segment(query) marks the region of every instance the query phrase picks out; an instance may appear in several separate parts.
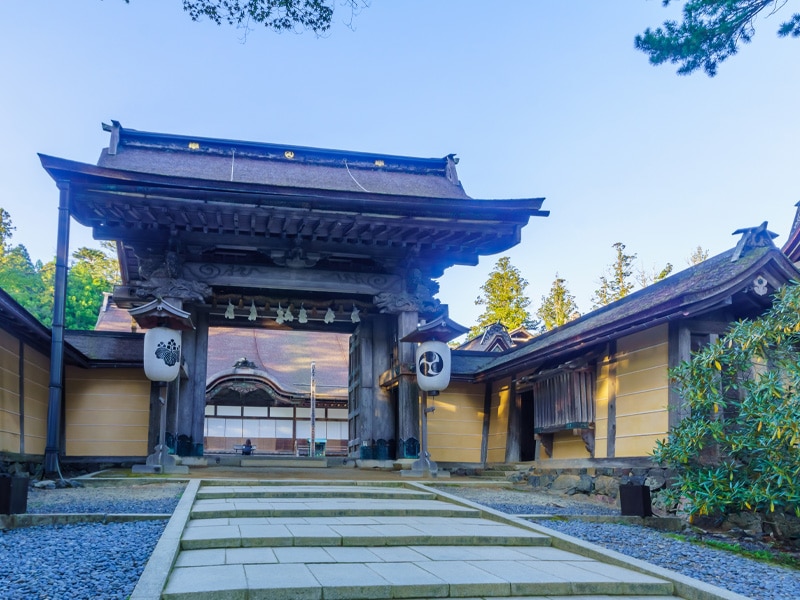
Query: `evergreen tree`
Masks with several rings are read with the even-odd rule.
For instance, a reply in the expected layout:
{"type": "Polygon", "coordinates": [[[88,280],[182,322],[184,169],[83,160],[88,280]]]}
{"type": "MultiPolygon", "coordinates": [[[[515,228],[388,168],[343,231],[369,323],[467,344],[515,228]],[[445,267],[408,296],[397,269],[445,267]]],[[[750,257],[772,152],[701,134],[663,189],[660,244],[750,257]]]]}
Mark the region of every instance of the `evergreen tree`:
{"type": "Polygon", "coordinates": [[[642,266],[637,274],[637,280],[641,288],[647,287],[647,286],[660,281],[669,276],[673,270],[673,266],[671,263],[667,263],[660,271],[656,271],[654,267],[651,272],[646,271],[642,266]]]}
{"type": "MultiPolygon", "coordinates": [[[[0,207],[0,287],[45,326],[51,327],[54,298],[54,283],[55,261],[51,261],[43,265],[40,261],[33,262],[24,245],[10,246],[10,239],[15,229],[8,212],[0,207]]],[[[69,329],[93,329],[103,300],[103,292],[111,291],[115,282],[119,280],[119,271],[115,257],[109,253],[114,248],[109,242],[102,242],[103,250],[82,247],[73,253],[67,279],[65,326],[69,329]]]]}
{"type": "Polygon", "coordinates": [[[48,304],[45,286],[40,274],[41,263],[33,263],[25,246],[19,245],[12,247],[4,242],[0,252],[0,287],[22,306],[42,323],[49,324],[52,317],[52,299],[48,304]]]}
{"type": "Polygon", "coordinates": [[[628,255],[624,253],[626,246],[621,241],[612,245],[616,253],[615,261],[608,269],[606,274],[600,277],[599,282],[600,286],[592,299],[593,308],[599,308],[624,297],[633,291],[634,285],[631,279],[633,272],[633,261],[637,258],[636,254],[628,255]]]}
{"type": "Polygon", "coordinates": [[[481,286],[482,294],[475,300],[475,304],[485,306],[484,312],[479,316],[477,325],[471,328],[468,337],[473,337],[481,333],[488,327],[499,322],[510,330],[523,326],[527,328],[535,328],[536,324],[532,319],[527,308],[531,300],[524,294],[528,283],[521,275],[520,271],[510,263],[509,257],[501,257],[495,265],[486,282],[481,286]]]}
{"type": "MultiPolygon", "coordinates": [[[[718,64],[737,52],[741,43],[749,43],[755,33],[754,21],[762,11],[775,12],[786,4],[772,0],[683,0],[683,22],[668,21],[654,30],[649,28],[635,39],[635,47],[649,55],[650,62],[656,66],[668,62],[680,65],[677,72],[683,75],[689,74],[701,68],[712,78],[716,73],[718,64]]],[[[800,37],[800,14],[793,14],[789,19],[781,24],[778,30],[778,36],[800,37]]],[[[661,0],[664,6],[671,4],[673,0],[661,0]]]]}
{"type": "Polygon", "coordinates": [[[548,296],[542,296],[542,303],[536,314],[542,322],[544,329],[549,330],[562,325],[580,316],[574,295],[570,293],[566,285],[567,281],[556,274],[548,296]]]}
{"type": "Polygon", "coordinates": [[[702,248],[699,244],[686,261],[690,265],[695,265],[700,263],[706,260],[709,256],[709,251],[702,248]]]}
{"type": "MultiPolygon", "coordinates": [[[[336,4],[334,0],[183,0],[183,8],[189,15],[192,20],[197,21],[207,18],[218,25],[224,23],[248,30],[251,24],[259,24],[275,32],[309,30],[320,36],[330,29],[336,4]]],[[[363,8],[369,5],[369,0],[342,0],[341,6],[350,8],[350,20],[363,8]]]]}
{"type": "MultiPolygon", "coordinates": [[[[116,259],[106,252],[111,248],[106,242],[102,244],[107,251],[85,247],[80,248],[73,252],[67,278],[65,328],[75,330],[90,330],[94,329],[103,299],[103,292],[112,292],[114,284],[120,279],[116,259]]],[[[54,290],[55,261],[51,261],[42,267],[41,271],[44,284],[49,293],[49,301],[50,313],[45,321],[48,325],[52,320],[52,301],[54,290]]]]}

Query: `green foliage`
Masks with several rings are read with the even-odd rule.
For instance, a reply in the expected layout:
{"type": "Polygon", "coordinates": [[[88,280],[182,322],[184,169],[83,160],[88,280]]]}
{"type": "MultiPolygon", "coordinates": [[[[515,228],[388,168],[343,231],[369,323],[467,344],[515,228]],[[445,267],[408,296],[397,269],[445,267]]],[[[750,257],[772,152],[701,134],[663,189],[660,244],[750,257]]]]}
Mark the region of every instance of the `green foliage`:
{"type": "MultiPolygon", "coordinates": [[[[644,33],[635,37],[635,47],[649,55],[650,64],[659,65],[666,62],[680,65],[677,72],[682,75],[690,74],[701,68],[711,77],[716,75],[718,64],[737,53],[740,43],[749,43],[755,33],[754,21],[762,11],[770,9],[770,13],[782,8],[783,4],[774,0],[684,0],[683,13],[683,22],[667,21],[654,30],[647,28],[644,33]]],[[[800,37],[800,14],[793,14],[789,20],[779,25],[778,36],[800,37]]],[[[671,4],[672,0],[662,0],[664,6],[671,4]]]]}
{"type": "Polygon", "coordinates": [[[0,246],[4,251],[9,247],[9,241],[13,235],[13,231],[16,229],[12,224],[10,215],[4,208],[0,208],[0,246]]]}
{"type": "Polygon", "coordinates": [[[47,303],[46,287],[40,275],[41,263],[33,263],[25,246],[19,245],[13,248],[4,243],[0,251],[0,287],[42,323],[47,324],[52,320],[52,297],[47,303]]]}
{"type": "Polygon", "coordinates": [[[626,247],[621,241],[612,245],[616,252],[615,262],[609,267],[606,275],[601,276],[599,280],[600,285],[592,299],[593,308],[599,308],[624,297],[633,291],[634,285],[631,279],[633,272],[633,262],[636,258],[637,254],[627,255],[623,252],[626,247]]]}
{"type": "Polygon", "coordinates": [[[538,318],[542,321],[544,329],[549,330],[562,325],[580,316],[574,295],[570,293],[566,285],[566,280],[559,277],[557,272],[548,296],[542,296],[542,303],[536,314],[538,318]]]}
{"type": "Polygon", "coordinates": [[[698,245],[692,253],[687,260],[688,265],[696,265],[708,259],[709,255],[709,251],[705,249],[698,245]]]}
{"type": "MultiPolygon", "coordinates": [[[[0,287],[43,324],[49,328],[52,324],[52,316],[54,300],[54,284],[55,260],[44,264],[38,261],[33,263],[25,246],[18,245],[12,248],[8,242],[14,229],[10,215],[0,207],[0,287]]],[[[67,329],[93,329],[103,300],[103,292],[110,292],[119,278],[117,259],[109,254],[112,248],[108,243],[103,243],[104,250],[83,247],[75,251],[67,276],[67,284],[65,324],[67,329]]]]}
{"type": "Polygon", "coordinates": [[[678,393],[691,411],[670,433],[668,440],[658,442],[654,454],[655,460],[676,470],[676,477],[668,492],[668,502],[688,501],[689,514],[714,514],[752,510],[766,513],[778,510],[800,514],[800,349],[800,285],[791,284],[776,294],[773,307],[756,320],[743,320],[733,325],[725,337],[705,348],[673,370],[671,374],[678,393]]]}
{"type": "Polygon", "coordinates": [[[498,322],[504,325],[507,329],[512,330],[518,327],[535,328],[536,324],[532,319],[527,308],[531,301],[525,294],[525,289],[529,283],[521,275],[520,270],[510,264],[510,257],[501,257],[495,265],[487,280],[481,287],[483,294],[475,300],[475,305],[485,305],[485,309],[478,319],[478,324],[472,328],[468,334],[470,338],[480,334],[488,327],[498,322]]]}
{"type": "MultiPolygon", "coordinates": [[[[316,35],[321,35],[330,29],[336,3],[335,0],[183,0],[183,8],[194,22],[207,18],[218,25],[224,23],[248,30],[251,23],[259,24],[276,32],[300,30],[312,30],[316,35]]],[[[351,18],[368,4],[367,0],[342,0],[342,5],[351,7],[351,18]]]]}

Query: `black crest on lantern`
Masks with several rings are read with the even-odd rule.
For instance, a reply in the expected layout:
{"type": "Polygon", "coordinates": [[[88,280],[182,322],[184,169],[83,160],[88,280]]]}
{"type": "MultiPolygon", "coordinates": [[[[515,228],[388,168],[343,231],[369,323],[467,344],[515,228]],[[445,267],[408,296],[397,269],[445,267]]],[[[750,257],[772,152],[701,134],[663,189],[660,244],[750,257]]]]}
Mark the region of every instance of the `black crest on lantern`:
{"type": "Polygon", "coordinates": [[[180,357],[180,348],[174,339],[170,339],[166,344],[163,342],[159,342],[156,349],[155,354],[156,358],[162,359],[167,366],[174,366],[178,361],[180,357]]]}
{"type": "Polygon", "coordinates": [[[439,353],[432,351],[425,351],[419,358],[419,363],[418,365],[420,374],[427,376],[433,376],[437,375],[441,372],[444,365],[444,360],[439,353]]]}

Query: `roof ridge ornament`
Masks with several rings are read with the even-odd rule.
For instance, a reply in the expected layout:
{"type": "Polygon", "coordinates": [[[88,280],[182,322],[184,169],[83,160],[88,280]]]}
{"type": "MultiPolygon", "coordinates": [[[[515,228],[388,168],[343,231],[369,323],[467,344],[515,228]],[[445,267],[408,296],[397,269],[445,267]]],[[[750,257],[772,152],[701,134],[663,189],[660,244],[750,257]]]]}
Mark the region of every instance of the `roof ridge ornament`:
{"type": "Polygon", "coordinates": [[[779,235],[768,230],[767,227],[768,222],[764,221],[762,224],[756,227],[736,229],[732,235],[742,234],[731,258],[731,262],[736,262],[738,259],[746,254],[749,249],[760,247],[774,247],[772,240],[779,235]]]}

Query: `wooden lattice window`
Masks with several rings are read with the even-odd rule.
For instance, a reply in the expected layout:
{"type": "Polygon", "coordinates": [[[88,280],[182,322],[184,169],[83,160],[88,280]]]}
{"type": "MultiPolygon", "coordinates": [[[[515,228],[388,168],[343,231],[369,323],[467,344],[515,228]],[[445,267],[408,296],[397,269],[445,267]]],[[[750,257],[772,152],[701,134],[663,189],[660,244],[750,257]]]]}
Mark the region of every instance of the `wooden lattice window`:
{"type": "Polygon", "coordinates": [[[588,429],[594,425],[595,417],[594,397],[595,375],[594,369],[561,370],[536,379],[531,383],[534,411],[534,433],[550,433],[561,430],[578,429],[588,429]]]}

